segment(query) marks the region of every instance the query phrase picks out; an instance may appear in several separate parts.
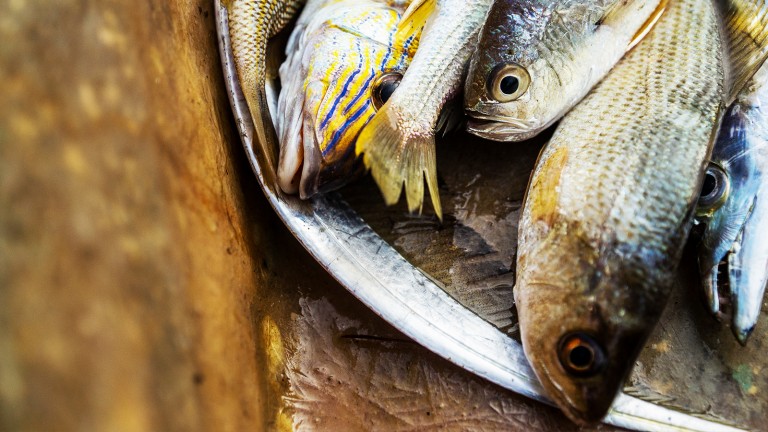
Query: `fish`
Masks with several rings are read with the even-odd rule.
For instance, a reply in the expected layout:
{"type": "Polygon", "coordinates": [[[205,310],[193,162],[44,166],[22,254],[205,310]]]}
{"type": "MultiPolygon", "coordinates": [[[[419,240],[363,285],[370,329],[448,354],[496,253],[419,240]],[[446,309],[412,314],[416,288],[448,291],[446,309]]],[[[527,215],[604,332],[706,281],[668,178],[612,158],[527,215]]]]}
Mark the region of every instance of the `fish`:
{"type": "Polygon", "coordinates": [[[268,41],[283,29],[295,16],[304,4],[306,0],[220,0],[227,11],[231,48],[239,81],[253,121],[258,142],[257,148],[268,167],[262,167],[262,173],[267,177],[267,186],[274,189],[278,187],[275,175],[277,166],[275,153],[278,144],[269,105],[268,91],[275,91],[270,88],[267,75],[267,55],[268,41]]]}
{"type": "Polygon", "coordinates": [[[584,97],[614,66],[620,59],[646,35],[664,12],[667,0],[520,0],[495,2],[481,33],[479,45],[471,60],[465,88],[465,109],[470,118],[467,129],[471,134],[497,141],[522,141],[537,135],[557,121],[584,97]]]}
{"type": "Polygon", "coordinates": [[[727,42],[727,51],[729,58],[730,68],[727,104],[732,104],[741,92],[746,84],[768,58],[768,0],[721,0],[720,4],[723,9],[725,34],[727,42]]]}
{"type": "Polygon", "coordinates": [[[727,276],[726,286],[732,302],[732,330],[739,343],[745,345],[757,322],[768,277],[768,244],[765,240],[765,234],[768,230],[768,63],[765,63],[748,83],[726,113],[715,145],[698,205],[697,216],[705,225],[698,251],[698,262],[709,307],[714,314],[721,312],[718,289],[722,263],[726,264],[722,272],[727,276]]]}
{"type": "Polygon", "coordinates": [[[513,290],[524,351],[545,392],[571,420],[582,425],[600,421],[620,390],[647,338],[658,321],[672,289],[692,221],[725,98],[724,44],[719,29],[719,13],[710,0],[671,0],[657,24],[562,121],[540,155],[531,178],[520,219],[516,282],[513,290]]]}
{"type": "Polygon", "coordinates": [[[280,140],[278,182],[283,192],[297,194],[303,199],[338,188],[356,178],[362,171],[362,164],[355,153],[354,145],[361,130],[388,99],[399,84],[418,47],[420,32],[415,32],[401,44],[395,46],[395,33],[408,1],[364,0],[310,0],[297,23],[286,49],[287,58],[280,68],[281,90],[278,103],[278,133],[280,140]]]}
{"type": "Polygon", "coordinates": [[[369,170],[380,189],[387,205],[396,204],[404,188],[408,210],[412,212],[423,208],[425,180],[436,215],[442,220],[442,211],[437,182],[435,136],[442,112],[448,102],[460,93],[469,58],[477,46],[477,38],[493,0],[414,0],[406,11],[397,32],[397,38],[402,39],[423,28],[419,48],[396,90],[359,135],[355,148],[358,155],[362,154],[365,167],[369,170]]]}

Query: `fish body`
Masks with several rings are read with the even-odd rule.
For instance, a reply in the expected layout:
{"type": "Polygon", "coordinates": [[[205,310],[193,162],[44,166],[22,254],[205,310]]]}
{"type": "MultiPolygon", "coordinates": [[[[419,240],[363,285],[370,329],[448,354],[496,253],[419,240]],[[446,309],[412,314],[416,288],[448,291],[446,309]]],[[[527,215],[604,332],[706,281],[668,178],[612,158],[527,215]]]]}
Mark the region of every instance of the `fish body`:
{"type": "Polygon", "coordinates": [[[514,291],[524,351],[547,393],[572,420],[582,424],[596,422],[604,416],[660,315],[669,296],[683,250],[724,99],[723,48],[714,4],[703,0],[669,0],[668,8],[655,27],[561,123],[537,162],[526,197],[519,227],[518,272],[514,291]]]}
{"type": "Polygon", "coordinates": [[[667,0],[522,0],[518,1],[495,1],[481,34],[478,48],[472,58],[465,88],[465,109],[471,117],[468,128],[471,133],[489,139],[500,141],[520,141],[536,135],[559,119],[583,98],[652,27],[664,11],[667,0]]]}
{"type": "Polygon", "coordinates": [[[279,32],[296,14],[306,0],[223,0],[222,4],[227,8],[232,53],[240,84],[253,119],[260,151],[270,167],[262,167],[262,172],[270,178],[266,179],[270,187],[276,187],[276,179],[271,177],[276,169],[274,150],[277,144],[267,97],[267,47],[269,39],[279,32]]]}
{"type": "Polygon", "coordinates": [[[364,0],[310,0],[299,19],[286,49],[287,58],[280,68],[280,76],[283,87],[278,101],[278,132],[281,144],[278,179],[281,188],[288,193],[299,193],[303,199],[316,193],[336,188],[351,180],[362,167],[355,153],[354,144],[360,131],[374,115],[385,99],[397,86],[418,47],[418,32],[396,47],[394,35],[408,1],[364,0]]]}
{"type": "Polygon", "coordinates": [[[477,38],[493,0],[417,0],[407,9],[399,35],[424,27],[419,47],[397,90],[363,130],[357,140],[356,152],[363,155],[363,160],[382,192],[386,203],[391,205],[397,202],[404,187],[409,211],[422,210],[425,179],[436,214],[442,216],[437,186],[435,136],[441,113],[444,107],[460,90],[468,61],[477,44],[477,38]]]}
{"type": "Polygon", "coordinates": [[[727,285],[732,301],[732,330],[739,341],[744,344],[757,322],[768,277],[768,244],[765,240],[765,234],[768,230],[768,64],[764,64],[745,87],[726,113],[711,158],[712,164],[707,173],[707,187],[700,198],[699,217],[706,225],[699,248],[699,265],[709,305],[714,314],[720,311],[718,285],[720,263],[724,261],[727,265],[727,285]]]}
{"type": "Polygon", "coordinates": [[[721,0],[721,5],[724,9],[724,26],[730,65],[730,85],[727,90],[728,100],[729,106],[741,92],[746,84],[766,60],[768,56],[768,0],[721,0]]]}

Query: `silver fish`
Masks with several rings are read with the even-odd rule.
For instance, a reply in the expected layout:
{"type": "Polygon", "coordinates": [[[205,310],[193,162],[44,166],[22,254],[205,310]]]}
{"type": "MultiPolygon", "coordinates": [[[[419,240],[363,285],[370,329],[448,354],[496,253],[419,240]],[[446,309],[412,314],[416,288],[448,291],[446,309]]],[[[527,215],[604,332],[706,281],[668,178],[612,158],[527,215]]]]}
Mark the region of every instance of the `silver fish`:
{"type": "Polygon", "coordinates": [[[668,299],[683,250],[724,99],[723,48],[716,9],[710,0],[670,0],[668,8],[654,28],[562,122],[540,157],[530,183],[520,223],[515,295],[524,350],[547,393],[572,420],[582,424],[595,422],[602,418],[625,380],[668,299]]]}
{"type": "Polygon", "coordinates": [[[613,67],[631,47],[635,46],[654,25],[665,9],[667,0],[518,0],[520,1],[495,1],[480,37],[479,47],[472,58],[465,88],[465,109],[471,117],[468,128],[471,133],[489,139],[500,141],[520,141],[536,135],[557,121],[584,97],[613,67]]]}
{"type": "Polygon", "coordinates": [[[424,27],[419,48],[401,82],[388,101],[361,132],[356,144],[356,154],[363,154],[364,163],[370,170],[384,196],[385,202],[390,205],[398,202],[404,184],[407,204],[410,211],[420,210],[423,204],[425,179],[436,214],[442,218],[437,182],[435,144],[435,134],[444,105],[460,91],[467,63],[477,44],[477,37],[493,0],[415,0],[405,13],[399,34],[402,38],[424,27]]]}
{"type": "Polygon", "coordinates": [[[698,210],[700,219],[706,224],[699,250],[699,265],[709,306],[713,314],[720,311],[718,287],[720,263],[725,261],[727,268],[727,285],[733,305],[732,330],[739,342],[745,344],[758,319],[768,276],[768,244],[765,240],[765,234],[768,230],[768,64],[764,64],[726,113],[712,156],[698,210]]]}
{"type": "MultiPolygon", "coordinates": [[[[276,166],[276,156],[277,140],[269,107],[267,90],[267,48],[268,40],[280,31],[296,14],[306,0],[223,0],[222,4],[228,12],[229,34],[236,71],[254,123],[260,154],[271,167],[265,173],[273,177],[276,166]]],[[[276,178],[270,178],[268,182],[271,188],[277,187],[276,178]]]]}

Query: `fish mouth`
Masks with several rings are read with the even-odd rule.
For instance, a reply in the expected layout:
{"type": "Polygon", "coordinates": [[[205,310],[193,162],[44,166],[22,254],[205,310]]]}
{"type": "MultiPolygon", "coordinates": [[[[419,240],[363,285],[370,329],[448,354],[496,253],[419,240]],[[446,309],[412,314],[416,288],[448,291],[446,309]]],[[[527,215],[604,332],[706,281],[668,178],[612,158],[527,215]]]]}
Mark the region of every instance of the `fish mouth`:
{"type": "Polygon", "coordinates": [[[515,141],[522,141],[533,137],[545,129],[545,126],[537,126],[538,122],[534,121],[527,121],[518,119],[496,116],[485,115],[475,111],[468,110],[469,119],[467,125],[468,132],[485,139],[504,142],[515,141]]]}
{"type": "Polygon", "coordinates": [[[754,237],[755,232],[747,232],[751,226],[748,221],[739,233],[726,254],[708,273],[703,281],[707,298],[711,310],[720,320],[730,315],[732,332],[739,343],[745,346],[756,325],[759,318],[762,301],[768,278],[768,270],[765,265],[768,260],[767,249],[759,245],[764,242],[754,237]]]}
{"type": "Polygon", "coordinates": [[[302,200],[311,197],[319,192],[319,176],[322,159],[316,139],[311,131],[308,137],[305,125],[303,133],[299,133],[297,138],[298,144],[291,145],[281,148],[278,175],[278,181],[281,188],[287,194],[298,194],[302,200]]]}

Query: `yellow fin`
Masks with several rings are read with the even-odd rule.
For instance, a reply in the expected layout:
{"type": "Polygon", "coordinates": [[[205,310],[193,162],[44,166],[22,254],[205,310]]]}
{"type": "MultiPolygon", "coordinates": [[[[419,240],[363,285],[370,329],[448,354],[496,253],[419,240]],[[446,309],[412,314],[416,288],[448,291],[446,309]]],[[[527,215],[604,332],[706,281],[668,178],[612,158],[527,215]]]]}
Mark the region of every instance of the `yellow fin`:
{"type": "Polygon", "coordinates": [[[356,154],[363,154],[363,160],[380,189],[387,205],[394,205],[399,200],[404,184],[407,205],[410,212],[422,211],[424,196],[424,181],[426,180],[433,206],[438,217],[442,222],[442,212],[437,182],[435,143],[434,131],[431,127],[424,131],[407,136],[402,132],[407,129],[400,126],[389,104],[385,104],[361,132],[356,143],[356,154]]]}
{"type": "Polygon", "coordinates": [[[725,15],[725,32],[728,49],[729,59],[731,67],[727,101],[728,105],[732,103],[751,78],[768,58],[768,2],[764,0],[728,0],[725,15]]]}
{"type": "Polygon", "coordinates": [[[278,140],[276,132],[274,128],[268,105],[266,93],[264,86],[261,86],[248,92],[244,91],[251,116],[253,120],[255,134],[252,145],[254,146],[253,152],[259,162],[260,171],[264,181],[264,185],[272,190],[273,193],[277,191],[277,158],[278,140]]]}
{"type": "Polygon", "coordinates": [[[395,46],[400,47],[404,45],[406,40],[412,35],[420,33],[426,22],[435,10],[437,4],[437,0],[414,0],[405,11],[402,16],[395,35],[394,42],[395,46]]]}

